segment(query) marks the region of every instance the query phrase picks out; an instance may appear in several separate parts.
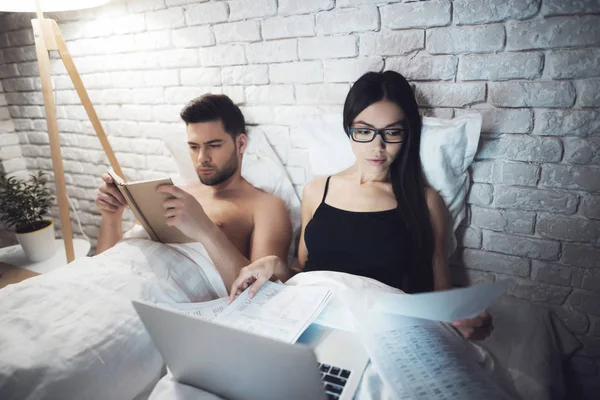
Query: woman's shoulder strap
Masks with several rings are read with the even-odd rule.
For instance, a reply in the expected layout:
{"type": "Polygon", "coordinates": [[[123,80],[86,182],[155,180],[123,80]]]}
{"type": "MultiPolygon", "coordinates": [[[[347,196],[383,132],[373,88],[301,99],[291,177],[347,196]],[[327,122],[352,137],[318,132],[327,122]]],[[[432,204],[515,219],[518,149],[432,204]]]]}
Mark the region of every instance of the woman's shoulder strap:
{"type": "Polygon", "coordinates": [[[327,195],[329,184],[331,176],[330,176],[328,177],[327,177],[324,190],[323,197],[321,203],[324,203],[327,195]]]}

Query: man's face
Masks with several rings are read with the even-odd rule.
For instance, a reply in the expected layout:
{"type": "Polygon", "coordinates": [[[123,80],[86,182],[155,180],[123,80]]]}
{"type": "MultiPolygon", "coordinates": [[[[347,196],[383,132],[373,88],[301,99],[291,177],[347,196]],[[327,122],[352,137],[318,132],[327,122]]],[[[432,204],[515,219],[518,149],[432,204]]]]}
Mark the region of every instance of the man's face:
{"type": "Polygon", "coordinates": [[[214,121],[188,124],[187,131],[189,150],[197,173],[202,183],[209,186],[217,185],[229,179],[238,170],[241,159],[241,155],[245,146],[245,134],[239,135],[236,141],[224,129],[222,121],[214,121]]]}

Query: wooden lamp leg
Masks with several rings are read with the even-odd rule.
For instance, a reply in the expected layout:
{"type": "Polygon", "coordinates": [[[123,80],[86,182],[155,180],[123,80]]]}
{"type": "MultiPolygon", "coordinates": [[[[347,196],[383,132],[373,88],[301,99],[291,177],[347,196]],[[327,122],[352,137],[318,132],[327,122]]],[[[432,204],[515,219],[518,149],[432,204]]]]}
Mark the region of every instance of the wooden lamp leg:
{"type": "Polygon", "coordinates": [[[58,26],[55,21],[50,20],[52,24],[54,33],[55,40],[59,53],[67,71],[79,96],[83,106],[102,145],[106,155],[114,171],[125,180],[125,177],[116,158],[97,115],[87,92],[85,88],[64,40],[58,26]]]}
{"type": "Polygon", "coordinates": [[[69,263],[74,260],[73,236],[67,197],[66,186],[63,163],[61,154],[57,120],[50,71],[50,62],[43,27],[38,20],[32,20],[39,71],[41,82],[51,152],[60,218],[62,235],[64,241],[67,261],[69,263]]]}
{"type": "Polygon", "coordinates": [[[68,263],[74,260],[73,233],[69,210],[64,171],[61,153],[55,103],[54,100],[48,51],[58,51],[86,112],[99,139],[114,171],[124,179],[124,175],[108,140],[82,81],[56,22],[52,20],[44,19],[38,4],[38,19],[32,20],[43,96],[53,165],[61,225],[62,234],[68,263]]]}

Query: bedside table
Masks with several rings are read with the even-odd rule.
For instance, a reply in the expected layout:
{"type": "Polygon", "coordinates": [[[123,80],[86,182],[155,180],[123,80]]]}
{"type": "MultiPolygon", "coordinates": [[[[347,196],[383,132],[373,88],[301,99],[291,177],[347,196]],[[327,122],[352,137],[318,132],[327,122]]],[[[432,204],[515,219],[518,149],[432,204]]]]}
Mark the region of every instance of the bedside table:
{"type": "Polygon", "coordinates": [[[39,275],[38,273],[30,271],[26,269],[17,267],[1,262],[0,263],[0,289],[6,286],[11,284],[20,282],[26,279],[39,275]]]}
{"type": "MultiPolygon", "coordinates": [[[[56,253],[50,259],[36,263],[32,262],[26,257],[22,248],[19,244],[0,249],[0,263],[4,263],[14,267],[22,268],[36,273],[41,274],[48,272],[54,269],[67,264],[63,239],[55,239],[56,253]]],[[[73,240],[75,259],[87,256],[91,246],[87,240],[75,238],[73,240]]]]}

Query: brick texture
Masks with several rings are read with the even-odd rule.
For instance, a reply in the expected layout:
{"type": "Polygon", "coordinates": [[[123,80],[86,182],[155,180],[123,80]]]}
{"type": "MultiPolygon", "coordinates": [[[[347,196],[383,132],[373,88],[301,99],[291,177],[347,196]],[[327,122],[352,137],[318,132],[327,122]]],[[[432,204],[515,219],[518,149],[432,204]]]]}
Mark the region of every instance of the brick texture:
{"type": "Polygon", "coordinates": [[[541,0],[482,0],[474,2],[467,0],[456,0],[454,3],[454,16],[456,24],[470,24],[487,23],[507,20],[508,19],[526,19],[532,17],[537,13],[541,0]]]}
{"type": "Polygon", "coordinates": [[[444,26],[449,24],[451,19],[451,3],[447,0],[437,0],[429,2],[417,2],[398,4],[392,4],[381,7],[381,11],[382,25],[388,28],[395,29],[402,29],[420,27],[444,26]]]}
{"type": "MultiPolygon", "coordinates": [[[[459,248],[451,259],[453,281],[461,285],[509,279],[509,295],[549,306],[585,346],[567,367],[580,381],[584,396],[567,394],[566,398],[595,398],[597,387],[584,382],[600,381],[600,360],[597,356],[600,336],[600,76],[600,3],[595,0],[429,0],[130,0],[93,9],[67,13],[53,13],[104,127],[129,179],[147,179],[175,172],[175,163],[162,147],[169,134],[185,129],[178,115],[184,103],[205,92],[228,94],[242,108],[250,130],[263,130],[300,195],[309,176],[309,142],[298,123],[306,114],[341,114],[348,89],[366,71],[397,70],[410,81],[423,115],[450,118],[478,112],[484,118],[479,143],[470,171],[467,216],[456,233],[459,248]]],[[[30,15],[11,13],[0,15],[0,171],[24,175],[38,168],[51,172],[47,131],[30,15]]],[[[60,59],[51,57],[59,126],[69,195],[78,207],[84,231],[96,239],[100,219],[93,201],[107,159],[60,59]]]]}

